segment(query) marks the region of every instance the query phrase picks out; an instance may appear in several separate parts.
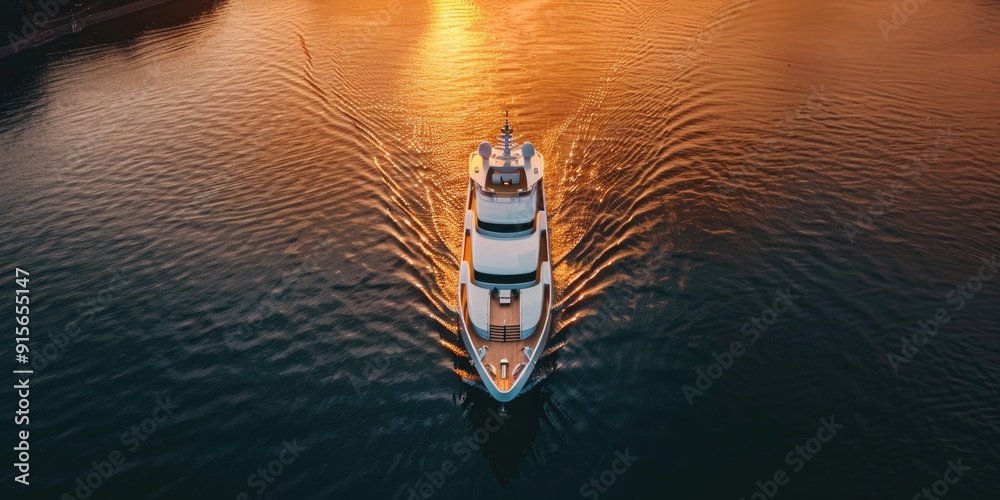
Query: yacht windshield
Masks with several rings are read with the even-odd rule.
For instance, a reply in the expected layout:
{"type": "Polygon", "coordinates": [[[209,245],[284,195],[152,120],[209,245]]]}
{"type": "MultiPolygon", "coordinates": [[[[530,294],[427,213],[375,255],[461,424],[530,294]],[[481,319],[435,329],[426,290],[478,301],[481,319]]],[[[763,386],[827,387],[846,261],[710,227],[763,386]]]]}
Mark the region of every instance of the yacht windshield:
{"type": "Polygon", "coordinates": [[[535,189],[531,189],[514,197],[497,196],[477,188],[476,190],[477,214],[480,221],[495,224],[523,224],[532,222],[536,211],[537,198],[535,189]]]}

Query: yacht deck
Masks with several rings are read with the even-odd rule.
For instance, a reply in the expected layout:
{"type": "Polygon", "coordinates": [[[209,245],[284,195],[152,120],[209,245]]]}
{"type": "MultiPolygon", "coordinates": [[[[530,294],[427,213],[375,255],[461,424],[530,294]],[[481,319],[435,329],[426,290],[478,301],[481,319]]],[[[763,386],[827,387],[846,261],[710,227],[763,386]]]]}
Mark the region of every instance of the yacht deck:
{"type": "MultiPolygon", "coordinates": [[[[528,187],[527,182],[527,176],[523,168],[516,168],[516,173],[509,173],[501,174],[505,176],[518,175],[518,183],[506,183],[502,182],[498,183],[493,182],[493,175],[487,175],[485,187],[497,193],[504,194],[515,194],[522,191],[526,191],[528,187]]],[[[489,171],[493,172],[496,170],[492,169],[489,171]]]]}

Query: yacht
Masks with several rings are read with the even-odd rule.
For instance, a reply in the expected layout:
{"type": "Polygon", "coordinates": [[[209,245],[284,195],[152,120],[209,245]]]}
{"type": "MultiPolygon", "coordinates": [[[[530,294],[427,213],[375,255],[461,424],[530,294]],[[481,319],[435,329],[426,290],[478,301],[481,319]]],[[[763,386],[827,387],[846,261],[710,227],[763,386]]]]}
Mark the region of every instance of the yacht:
{"type": "Polygon", "coordinates": [[[544,160],[531,143],[515,144],[509,118],[505,118],[497,147],[485,141],[469,157],[468,195],[464,223],[462,260],[460,265],[458,290],[460,331],[464,344],[483,383],[493,398],[501,402],[512,401],[525,386],[544,349],[551,328],[553,294],[549,235],[543,186],[544,160]]]}

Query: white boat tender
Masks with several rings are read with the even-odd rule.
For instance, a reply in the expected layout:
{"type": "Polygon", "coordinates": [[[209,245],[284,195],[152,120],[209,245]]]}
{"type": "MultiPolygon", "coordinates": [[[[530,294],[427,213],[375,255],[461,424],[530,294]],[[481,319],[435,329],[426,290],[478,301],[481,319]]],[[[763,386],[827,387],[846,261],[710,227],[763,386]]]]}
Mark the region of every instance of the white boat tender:
{"type": "Polygon", "coordinates": [[[511,401],[523,389],[542,353],[551,327],[551,312],[553,295],[549,237],[543,186],[544,160],[531,143],[515,145],[509,121],[505,120],[501,133],[502,146],[495,147],[485,141],[470,155],[468,194],[463,236],[463,248],[458,290],[460,329],[464,344],[479,375],[490,394],[500,402],[511,401]]]}

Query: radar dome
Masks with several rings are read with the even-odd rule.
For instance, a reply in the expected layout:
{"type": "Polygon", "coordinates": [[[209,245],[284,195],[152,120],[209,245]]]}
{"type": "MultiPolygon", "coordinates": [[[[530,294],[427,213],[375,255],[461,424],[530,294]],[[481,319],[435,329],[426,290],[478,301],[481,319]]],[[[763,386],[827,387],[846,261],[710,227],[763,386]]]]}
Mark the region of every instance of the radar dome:
{"type": "Polygon", "coordinates": [[[492,155],[492,145],[488,142],[484,141],[479,145],[478,150],[478,154],[485,159],[489,159],[492,155]]]}

